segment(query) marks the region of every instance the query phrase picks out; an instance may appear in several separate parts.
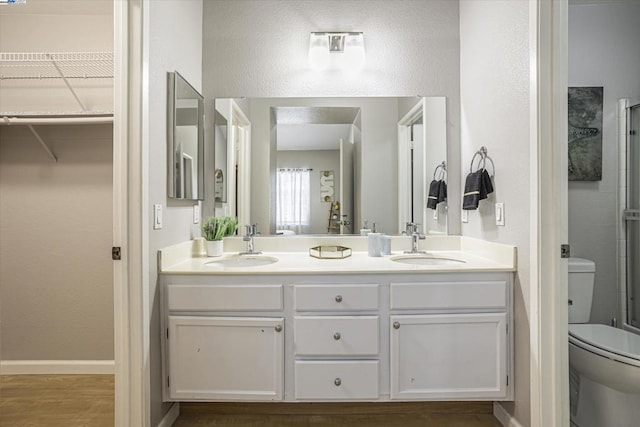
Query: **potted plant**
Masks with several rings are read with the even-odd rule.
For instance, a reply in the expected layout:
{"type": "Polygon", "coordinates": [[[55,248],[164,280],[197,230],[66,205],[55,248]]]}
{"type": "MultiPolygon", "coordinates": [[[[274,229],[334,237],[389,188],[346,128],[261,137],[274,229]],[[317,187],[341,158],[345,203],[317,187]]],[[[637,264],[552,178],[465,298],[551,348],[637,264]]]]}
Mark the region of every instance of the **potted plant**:
{"type": "Polygon", "coordinates": [[[212,216],[207,218],[202,224],[202,234],[205,240],[206,251],[208,256],[220,256],[223,252],[223,238],[226,236],[230,236],[235,234],[237,227],[237,218],[233,217],[218,217],[212,216]]]}

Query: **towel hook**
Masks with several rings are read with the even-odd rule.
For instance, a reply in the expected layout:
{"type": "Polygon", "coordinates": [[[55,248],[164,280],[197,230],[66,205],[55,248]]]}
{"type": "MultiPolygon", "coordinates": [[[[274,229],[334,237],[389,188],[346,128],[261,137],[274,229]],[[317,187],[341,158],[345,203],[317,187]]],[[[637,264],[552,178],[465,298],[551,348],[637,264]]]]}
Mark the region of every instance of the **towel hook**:
{"type": "Polygon", "coordinates": [[[447,162],[443,161],[434,169],[433,179],[436,180],[436,176],[439,169],[441,169],[440,181],[441,179],[442,181],[445,177],[446,173],[446,163],[447,162]]]}
{"type": "Polygon", "coordinates": [[[470,172],[473,173],[473,165],[477,156],[480,156],[480,159],[478,163],[478,170],[482,169],[486,169],[486,164],[487,158],[491,164],[492,168],[492,172],[490,175],[492,178],[495,174],[495,166],[493,161],[490,156],[487,155],[487,147],[483,146],[473,155],[470,166],[470,172]],[[483,165],[480,167],[481,163],[483,165]]]}

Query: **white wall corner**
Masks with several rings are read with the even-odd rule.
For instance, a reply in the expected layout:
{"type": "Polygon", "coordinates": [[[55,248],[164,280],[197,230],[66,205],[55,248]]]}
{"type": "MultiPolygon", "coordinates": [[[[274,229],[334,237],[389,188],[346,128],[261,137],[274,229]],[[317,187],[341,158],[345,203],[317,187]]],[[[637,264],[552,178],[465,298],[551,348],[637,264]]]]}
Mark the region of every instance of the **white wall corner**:
{"type": "Polygon", "coordinates": [[[497,420],[501,423],[502,426],[507,427],[524,427],[510,414],[509,414],[499,402],[493,402],[493,414],[497,420]]]}
{"type": "Polygon", "coordinates": [[[157,427],[171,427],[177,419],[180,413],[180,406],[179,402],[174,402],[174,403],[164,416],[160,422],[157,427]]]}
{"type": "Polygon", "coordinates": [[[31,374],[54,375],[80,374],[89,375],[113,375],[115,371],[115,364],[113,360],[6,360],[0,362],[0,375],[27,375],[31,374]]]}

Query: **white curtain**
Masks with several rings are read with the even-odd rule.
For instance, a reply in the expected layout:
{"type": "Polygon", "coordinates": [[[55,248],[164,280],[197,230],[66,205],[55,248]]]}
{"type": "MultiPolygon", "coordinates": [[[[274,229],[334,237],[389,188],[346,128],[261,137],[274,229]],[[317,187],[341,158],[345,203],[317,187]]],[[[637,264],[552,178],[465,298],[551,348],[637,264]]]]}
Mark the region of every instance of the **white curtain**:
{"type": "Polygon", "coordinates": [[[279,230],[292,230],[298,234],[309,234],[310,226],[310,169],[282,168],[277,171],[277,187],[276,228],[279,230]]]}

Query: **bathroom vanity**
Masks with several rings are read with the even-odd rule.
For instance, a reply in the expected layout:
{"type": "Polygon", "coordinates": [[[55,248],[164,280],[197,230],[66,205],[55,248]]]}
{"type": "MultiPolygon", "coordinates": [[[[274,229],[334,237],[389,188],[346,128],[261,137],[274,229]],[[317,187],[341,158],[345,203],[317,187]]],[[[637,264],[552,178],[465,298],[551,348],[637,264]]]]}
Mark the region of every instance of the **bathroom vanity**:
{"type": "MultiPolygon", "coordinates": [[[[515,248],[456,236],[428,238],[427,243],[447,250],[429,250],[428,257],[434,260],[431,265],[412,264],[389,257],[372,258],[358,248],[358,238],[352,237],[353,256],[345,259],[328,260],[311,258],[302,248],[309,247],[305,239],[295,240],[290,252],[265,251],[264,256],[277,262],[254,266],[223,266],[214,258],[192,256],[193,244],[189,242],[159,251],[162,297],[164,400],[169,401],[395,401],[430,400],[511,400],[513,396],[513,375],[512,296],[515,248]],[[449,263],[437,259],[455,259],[449,263]]],[[[272,239],[282,248],[282,238],[267,238],[257,244],[265,248],[272,239]]],[[[396,237],[393,246],[404,247],[408,238],[396,237]]],[[[225,246],[239,244],[231,239],[225,246]]]]}

